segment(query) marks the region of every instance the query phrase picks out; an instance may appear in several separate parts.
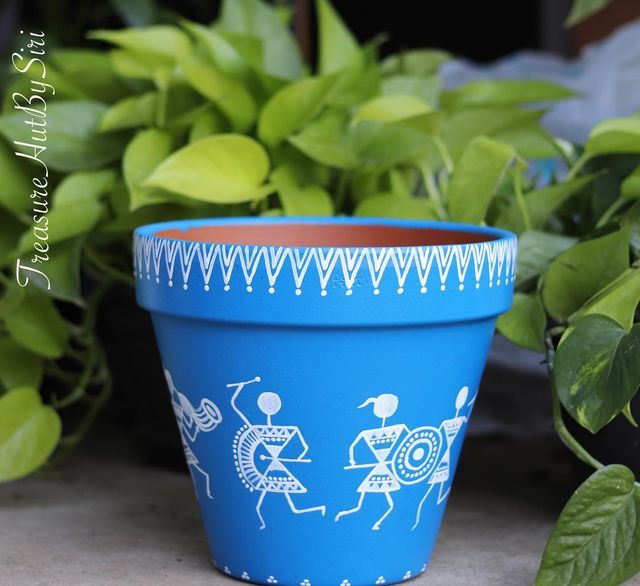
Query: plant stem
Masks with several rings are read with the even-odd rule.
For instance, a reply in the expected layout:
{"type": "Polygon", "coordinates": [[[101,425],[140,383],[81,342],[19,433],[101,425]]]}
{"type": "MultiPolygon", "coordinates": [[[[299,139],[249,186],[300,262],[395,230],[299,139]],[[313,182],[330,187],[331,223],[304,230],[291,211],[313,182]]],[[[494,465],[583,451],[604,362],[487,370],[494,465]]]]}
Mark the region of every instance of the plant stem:
{"type": "Polygon", "coordinates": [[[623,198],[617,198],[611,205],[603,214],[600,218],[596,224],[595,228],[601,228],[605,226],[611,219],[627,202],[629,201],[623,198]]]}
{"type": "Polygon", "coordinates": [[[435,137],[433,140],[443,160],[444,165],[449,176],[454,170],[454,164],[448,149],[443,141],[439,137],[435,137]]]}
{"type": "Polygon", "coordinates": [[[568,181],[574,179],[587,162],[591,159],[591,155],[587,154],[588,153],[583,153],[576,161],[569,171],[567,175],[565,180],[568,181]]]}
{"type": "Polygon", "coordinates": [[[604,468],[604,464],[592,456],[587,451],[573,436],[565,426],[562,415],[561,405],[553,384],[551,382],[552,390],[553,423],[555,429],[563,443],[568,448],[581,460],[596,469],[604,468]]]}
{"type": "Polygon", "coordinates": [[[522,191],[522,169],[520,165],[516,165],[514,177],[514,189],[518,206],[520,210],[526,230],[531,230],[531,221],[528,209],[522,191]]]}
{"type": "Polygon", "coordinates": [[[104,262],[96,252],[89,247],[87,247],[85,253],[87,260],[93,264],[97,269],[103,273],[103,277],[106,275],[117,281],[128,285],[133,286],[135,282],[133,276],[123,272],[113,267],[106,262],[104,262]]]}

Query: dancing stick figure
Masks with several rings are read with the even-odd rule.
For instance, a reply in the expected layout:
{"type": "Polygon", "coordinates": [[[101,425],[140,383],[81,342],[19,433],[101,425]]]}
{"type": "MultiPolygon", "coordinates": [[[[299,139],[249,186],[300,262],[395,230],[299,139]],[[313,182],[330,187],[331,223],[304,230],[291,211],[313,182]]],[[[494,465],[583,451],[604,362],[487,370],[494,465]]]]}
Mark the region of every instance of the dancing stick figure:
{"type": "Polygon", "coordinates": [[[349,465],[344,469],[372,468],[356,491],[361,494],[357,504],[354,508],[338,512],[335,518],[336,523],[341,517],[360,511],[366,494],[384,494],[389,506],[383,515],[372,525],[372,530],[379,530],[381,524],[394,508],[394,504],[390,493],[400,489],[400,484],[391,467],[392,461],[391,456],[398,441],[408,433],[408,428],[403,424],[386,426],[386,420],[396,412],[398,404],[398,396],[391,394],[382,394],[375,398],[369,398],[357,408],[362,408],[373,403],[373,414],[381,420],[381,426],[377,428],[364,430],[358,435],[349,447],[349,465]],[[365,443],[376,460],[372,463],[357,463],[354,456],[354,450],[361,442],[365,443]]]}
{"type": "MultiPolygon", "coordinates": [[[[439,485],[437,504],[439,505],[446,499],[450,492],[451,488],[450,483],[445,492],[444,488],[450,478],[450,467],[451,447],[462,427],[467,421],[469,417],[459,415],[460,410],[464,407],[467,401],[469,388],[465,386],[460,389],[455,402],[456,409],[455,416],[442,422],[439,429],[444,437],[446,444],[446,448],[444,453],[432,475],[427,480],[429,487],[420,502],[417,510],[415,523],[412,528],[412,532],[417,527],[420,521],[422,508],[430,493],[435,485],[439,485]]],[[[476,398],[475,396],[467,405],[472,407],[476,398]]]]}
{"type": "Polygon", "coordinates": [[[266,524],[260,510],[267,493],[283,493],[292,513],[299,514],[318,511],[324,516],[327,508],[323,505],[300,509],[296,507],[291,497],[292,493],[299,494],[306,493],[307,489],[289,470],[285,464],[294,463],[308,463],[312,461],[304,457],[309,449],[298,426],[272,425],[272,417],[281,409],[281,400],[279,394],[272,392],[264,392],[259,395],[257,402],[259,408],[266,417],[266,425],[252,423],[236,405],[236,401],[244,386],[261,381],[260,376],[249,381],[226,385],[236,389],[231,400],[231,406],[245,424],[238,431],[234,440],[234,457],[237,469],[244,484],[251,491],[257,490],[260,494],[256,507],[256,511],[261,523],[260,529],[264,529],[266,524]]]}
{"type": "Polygon", "coordinates": [[[196,439],[199,432],[209,432],[215,429],[222,420],[222,416],[217,406],[207,398],[202,399],[198,408],[194,408],[187,397],[178,391],[174,384],[171,373],[167,369],[163,369],[171,395],[172,405],[176,418],[187,463],[190,469],[194,482],[196,481],[194,472],[198,471],[205,479],[207,497],[212,499],[209,474],[199,466],[199,461],[192,449],[191,445],[196,439]]]}

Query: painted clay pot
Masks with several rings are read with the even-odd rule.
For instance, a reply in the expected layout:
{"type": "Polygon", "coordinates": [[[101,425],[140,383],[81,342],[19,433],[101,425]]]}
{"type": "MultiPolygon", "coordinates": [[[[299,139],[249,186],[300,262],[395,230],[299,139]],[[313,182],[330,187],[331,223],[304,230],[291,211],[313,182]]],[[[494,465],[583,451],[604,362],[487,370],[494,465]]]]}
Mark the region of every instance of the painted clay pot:
{"type": "Polygon", "coordinates": [[[138,228],[133,242],[138,303],[151,312],[172,402],[201,510],[215,567],[234,577],[261,584],[349,586],[395,583],[415,576],[426,570],[440,526],[497,317],[511,306],[515,273],[516,237],[502,230],[474,226],[381,219],[232,219],[167,222],[138,228]]]}

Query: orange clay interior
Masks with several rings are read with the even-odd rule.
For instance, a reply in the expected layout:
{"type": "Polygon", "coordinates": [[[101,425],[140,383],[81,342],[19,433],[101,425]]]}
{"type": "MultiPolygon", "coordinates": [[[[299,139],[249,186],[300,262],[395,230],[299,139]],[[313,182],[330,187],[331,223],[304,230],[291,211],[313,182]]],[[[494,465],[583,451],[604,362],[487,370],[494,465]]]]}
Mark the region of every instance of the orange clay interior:
{"type": "Polygon", "coordinates": [[[377,247],[434,245],[474,243],[495,240],[493,236],[471,232],[446,230],[431,228],[411,228],[383,225],[366,225],[286,223],[272,223],[270,224],[246,224],[193,227],[186,230],[172,229],[157,232],[154,236],[180,240],[224,244],[271,246],[306,247],[377,247]]]}

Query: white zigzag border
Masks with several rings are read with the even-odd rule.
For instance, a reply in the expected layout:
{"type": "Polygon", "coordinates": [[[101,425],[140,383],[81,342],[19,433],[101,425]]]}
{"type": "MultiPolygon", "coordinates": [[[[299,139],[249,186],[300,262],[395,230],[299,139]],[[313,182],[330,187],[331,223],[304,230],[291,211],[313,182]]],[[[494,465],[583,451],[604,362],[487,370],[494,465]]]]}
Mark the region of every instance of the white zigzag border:
{"type": "Polygon", "coordinates": [[[267,277],[269,293],[274,293],[279,276],[288,266],[295,286],[295,295],[301,295],[305,278],[312,267],[317,271],[321,296],[326,296],[330,279],[335,272],[344,284],[346,295],[351,295],[360,273],[368,270],[373,294],[378,296],[385,271],[393,270],[397,281],[396,293],[400,294],[404,292],[411,270],[415,267],[420,293],[426,293],[429,276],[435,264],[440,284],[440,290],[445,292],[450,275],[457,277],[458,290],[462,291],[471,281],[476,289],[480,289],[485,267],[488,287],[507,285],[514,282],[517,256],[517,242],[514,238],[479,243],[429,246],[372,248],[301,248],[212,244],[190,241],[180,241],[135,235],[133,245],[134,276],[141,280],[154,278],[158,285],[166,275],[168,287],[173,287],[176,280],[181,281],[183,289],[188,289],[190,279],[195,279],[194,264],[199,266],[204,291],[209,291],[212,286],[221,286],[225,291],[229,291],[234,270],[241,270],[247,292],[252,292],[255,276],[262,265],[267,277]],[[162,276],[163,266],[167,272],[162,276]]]}

